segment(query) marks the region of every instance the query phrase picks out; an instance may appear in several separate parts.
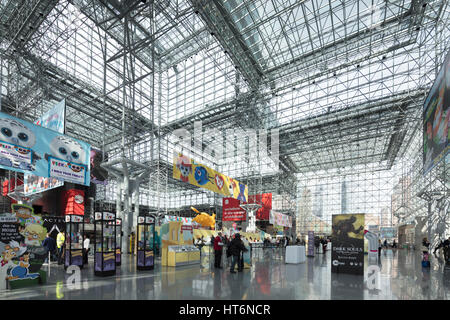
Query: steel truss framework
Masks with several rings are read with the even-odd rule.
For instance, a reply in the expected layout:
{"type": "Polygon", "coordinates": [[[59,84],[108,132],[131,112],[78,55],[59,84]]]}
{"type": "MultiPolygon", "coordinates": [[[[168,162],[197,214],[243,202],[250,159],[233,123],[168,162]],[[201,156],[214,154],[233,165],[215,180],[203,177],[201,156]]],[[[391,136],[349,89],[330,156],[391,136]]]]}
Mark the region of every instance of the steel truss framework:
{"type": "MultiPolygon", "coordinates": [[[[67,102],[67,134],[81,138],[107,153],[111,160],[124,156],[151,167],[151,173],[141,188],[140,203],[148,209],[164,213],[177,212],[192,205],[208,207],[220,214],[221,197],[172,179],[172,156],[174,151],[182,151],[199,161],[248,184],[251,193],[271,192],[283,200],[274,209],[296,216],[295,230],[299,235],[313,229],[319,232],[329,232],[332,213],[360,212],[379,215],[379,224],[405,223],[417,216],[429,215],[430,222],[442,219],[445,210],[435,209],[429,214],[428,205],[437,191],[448,197],[449,187],[448,162],[444,161],[424,176],[422,169],[422,107],[424,99],[450,46],[450,7],[448,1],[398,0],[377,1],[285,0],[166,0],[144,1],[94,0],[43,0],[21,1],[5,0],[0,2],[1,110],[31,121],[35,119],[64,97],[67,102]],[[182,128],[194,135],[194,121],[201,121],[205,134],[193,136],[192,143],[181,145],[173,131],[182,128]],[[276,150],[271,147],[274,131],[279,133],[279,167],[275,163],[276,150]],[[268,138],[268,153],[252,147],[265,134],[268,138]],[[223,157],[216,156],[223,146],[225,150],[223,157]],[[234,152],[240,146],[244,147],[244,153],[234,152]],[[258,135],[249,134],[249,129],[257,130],[258,135]]],[[[113,204],[116,199],[114,180],[107,187],[97,187],[97,200],[113,204]]],[[[442,207],[434,202],[433,208],[442,207]]]]}

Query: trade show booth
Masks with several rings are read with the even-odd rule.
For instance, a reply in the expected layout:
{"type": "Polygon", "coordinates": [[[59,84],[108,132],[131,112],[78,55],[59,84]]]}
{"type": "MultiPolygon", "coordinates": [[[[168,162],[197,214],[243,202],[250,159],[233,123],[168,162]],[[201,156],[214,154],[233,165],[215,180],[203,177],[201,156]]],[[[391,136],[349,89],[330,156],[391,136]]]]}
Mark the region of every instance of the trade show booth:
{"type": "Polygon", "coordinates": [[[98,276],[106,276],[115,275],[116,271],[116,231],[115,214],[107,212],[96,212],[95,215],[94,228],[95,232],[94,257],[94,274],[98,276]]]}
{"type": "Polygon", "coordinates": [[[75,215],[67,215],[65,218],[66,223],[65,234],[65,252],[64,267],[66,270],[69,266],[73,265],[78,266],[81,270],[83,267],[83,250],[84,228],[84,220],[83,216],[75,215]]]}
{"type": "Polygon", "coordinates": [[[155,216],[138,216],[137,227],[137,270],[150,270],[154,268],[154,260],[155,238],[155,216]]]}

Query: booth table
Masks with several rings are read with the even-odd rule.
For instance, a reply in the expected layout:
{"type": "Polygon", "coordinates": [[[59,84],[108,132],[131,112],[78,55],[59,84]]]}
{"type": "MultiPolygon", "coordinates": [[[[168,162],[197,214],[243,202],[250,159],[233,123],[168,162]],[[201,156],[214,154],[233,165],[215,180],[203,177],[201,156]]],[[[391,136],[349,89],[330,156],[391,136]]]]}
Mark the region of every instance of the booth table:
{"type": "Polygon", "coordinates": [[[306,253],[305,246],[287,246],[286,248],[285,263],[290,263],[295,264],[302,263],[306,262],[306,253]]]}

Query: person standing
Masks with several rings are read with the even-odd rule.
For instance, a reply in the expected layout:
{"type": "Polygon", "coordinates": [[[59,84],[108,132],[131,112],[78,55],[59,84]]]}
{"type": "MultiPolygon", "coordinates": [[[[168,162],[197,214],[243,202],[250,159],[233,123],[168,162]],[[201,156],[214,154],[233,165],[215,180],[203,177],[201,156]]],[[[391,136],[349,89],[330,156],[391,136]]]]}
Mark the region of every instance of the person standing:
{"type": "Polygon", "coordinates": [[[238,264],[238,271],[241,272],[242,270],[239,265],[239,263],[241,252],[246,252],[247,250],[244,245],[244,244],[240,238],[240,235],[237,233],[234,238],[231,242],[230,247],[230,252],[232,255],[232,263],[230,269],[230,273],[236,273],[234,270],[236,264],[238,264]]]}
{"type": "Polygon", "coordinates": [[[58,252],[58,265],[64,264],[63,263],[64,251],[65,237],[64,230],[62,230],[58,233],[56,241],[58,252]]]}
{"type": "Polygon", "coordinates": [[[49,233],[47,233],[46,237],[43,242],[42,244],[45,249],[46,247],[47,253],[47,255],[44,264],[50,263],[50,262],[48,258],[49,255],[53,256],[56,249],[56,245],[55,240],[51,237],[49,233]]]}
{"type": "Polygon", "coordinates": [[[380,258],[381,254],[382,244],[381,239],[378,239],[378,258],[380,258]]]}
{"type": "Polygon", "coordinates": [[[450,237],[447,237],[449,238],[445,240],[443,244],[444,254],[444,256],[445,262],[449,262],[450,258],[450,237]]]}
{"type": "Polygon", "coordinates": [[[214,265],[216,269],[217,268],[221,269],[221,261],[223,245],[222,236],[221,232],[220,231],[214,240],[214,245],[215,261],[214,265]]]}
{"type": "Polygon", "coordinates": [[[88,264],[88,256],[90,249],[90,238],[86,235],[83,237],[85,238],[83,242],[83,264],[88,264]]]}

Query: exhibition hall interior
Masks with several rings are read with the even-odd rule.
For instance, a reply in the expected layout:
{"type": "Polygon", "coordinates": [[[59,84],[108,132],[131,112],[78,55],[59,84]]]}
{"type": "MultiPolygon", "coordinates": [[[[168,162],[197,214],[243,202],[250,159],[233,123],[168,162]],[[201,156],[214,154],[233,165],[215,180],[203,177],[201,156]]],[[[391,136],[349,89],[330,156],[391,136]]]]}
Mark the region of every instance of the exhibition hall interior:
{"type": "Polygon", "coordinates": [[[0,300],[401,300],[450,300],[450,0],[0,0],[0,300]]]}

